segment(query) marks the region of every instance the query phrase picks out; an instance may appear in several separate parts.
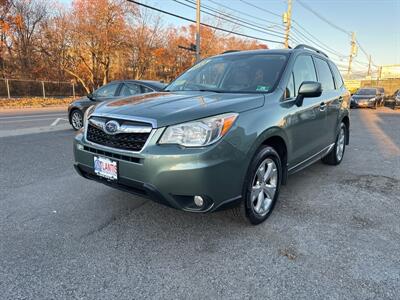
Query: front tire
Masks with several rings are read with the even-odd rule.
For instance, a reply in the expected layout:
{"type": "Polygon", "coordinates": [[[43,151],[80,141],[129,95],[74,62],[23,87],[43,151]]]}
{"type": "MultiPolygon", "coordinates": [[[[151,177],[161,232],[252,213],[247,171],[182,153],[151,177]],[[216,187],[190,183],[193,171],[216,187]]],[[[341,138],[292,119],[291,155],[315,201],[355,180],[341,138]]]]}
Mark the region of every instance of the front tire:
{"type": "Polygon", "coordinates": [[[70,116],[71,126],[72,126],[74,130],[78,130],[82,128],[83,126],[83,114],[80,110],[76,109],[72,111],[70,116]]]}
{"type": "Polygon", "coordinates": [[[344,154],[346,145],[347,127],[342,121],[339,132],[337,136],[335,144],[331,152],[323,158],[322,157],[322,161],[326,164],[331,165],[339,165],[343,159],[344,154]]]}
{"type": "Polygon", "coordinates": [[[249,223],[256,225],[265,221],[271,214],[274,208],[279,195],[282,177],[282,169],[281,160],[278,153],[271,146],[263,146],[257,153],[251,163],[244,184],[244,197],[241,202],[240,207],[234,209],[237,215],[239,211],[240,213],[249,223]]]}

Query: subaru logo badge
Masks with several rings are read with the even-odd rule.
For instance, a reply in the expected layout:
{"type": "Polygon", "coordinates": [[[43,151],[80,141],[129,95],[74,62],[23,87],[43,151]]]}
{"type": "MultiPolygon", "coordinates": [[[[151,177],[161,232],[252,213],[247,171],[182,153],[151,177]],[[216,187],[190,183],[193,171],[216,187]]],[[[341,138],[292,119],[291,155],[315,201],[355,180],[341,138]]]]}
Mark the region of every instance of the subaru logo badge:
{"type": "Polygon", "coordinates": [[[120,126],[119,123],[113,120],[106,122],[104,126],[104,131],[109,134],[111,135],[116,134],[119,130],[120,126]]]}

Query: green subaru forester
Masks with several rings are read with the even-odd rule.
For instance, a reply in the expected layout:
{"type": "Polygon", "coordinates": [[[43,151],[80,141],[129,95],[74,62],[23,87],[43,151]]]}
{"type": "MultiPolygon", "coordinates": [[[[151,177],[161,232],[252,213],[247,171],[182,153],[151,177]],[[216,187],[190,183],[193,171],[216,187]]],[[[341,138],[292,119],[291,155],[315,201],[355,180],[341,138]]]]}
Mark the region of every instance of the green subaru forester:
{"type": "Polygon", "coordinates": [[[210,212],[230,207],[235,213],[240,212],[251,224],[260,224],[270,215],[278,198],[281,185],[285,184],[289,175],[321,159],[327,164],[337,165],[342,161],[346,145],[349,141],[349,93],[344,86],[342,78],[335,64],[321,51],[305,45],[300,45],[293,49],[241,51],[227,53],[202,60],[175,80],[163,91],[102,103],[87,110],[83,129],[75,137],[74,145],[75,167],[78,173],[86,178],[100,182],[115,188],[149,198],[166,205],[189,212],[210,212]]]}

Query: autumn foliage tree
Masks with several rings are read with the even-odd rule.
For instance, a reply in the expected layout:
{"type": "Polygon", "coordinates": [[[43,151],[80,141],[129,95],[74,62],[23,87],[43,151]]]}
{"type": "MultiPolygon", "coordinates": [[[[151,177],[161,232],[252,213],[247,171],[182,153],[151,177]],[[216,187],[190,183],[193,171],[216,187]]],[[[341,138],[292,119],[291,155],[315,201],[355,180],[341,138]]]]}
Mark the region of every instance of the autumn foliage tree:
{"type": "MultiPolygon", "coordinates": [[[[3,77],[46,79],[54,81],[74,80],[88,92],[114,79],[149,79],[170,81],[194,63],[194,53],[180,48],[179,46],[187,47],[195,41],[195,25],[178,27],[163,27],[163,16],[155,14],[123,0],[74,0],[71,6],[66,7],[55,0],[51,3],[47,0],[0,0],[2,5],[0,9],[0,59],[3,77]]],[[[257,41],[239,38],[231,34],[218,32],[214,29],[201,26],[201,56],[206,57],[232,49],[254,49],[267,47],[257,41]]],[[[225,25],[219,20],[214,20],[218,26],[225,25]]]]}

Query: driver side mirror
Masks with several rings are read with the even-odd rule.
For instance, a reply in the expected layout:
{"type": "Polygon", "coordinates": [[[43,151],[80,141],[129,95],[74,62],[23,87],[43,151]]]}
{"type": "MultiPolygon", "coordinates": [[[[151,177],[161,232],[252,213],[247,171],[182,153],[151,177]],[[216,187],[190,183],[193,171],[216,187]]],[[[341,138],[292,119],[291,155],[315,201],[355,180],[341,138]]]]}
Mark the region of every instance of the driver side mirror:
{"type": "Polygon", "coordinates": [[[87,98],[88,98],[93,101],[95,101],[95,97],[94,97],[93,93],[89,93],[88,95],[87,93],[87,98]]]}
{"type": "Polygon", "coordinates": [[[312,81],[304,81],[300,86],[296,100],[295,104],[299,107],[302,106],[304,98],[318,97],[321,96],[322,92],[322,88],[321,83],[312,81]]]}

